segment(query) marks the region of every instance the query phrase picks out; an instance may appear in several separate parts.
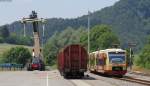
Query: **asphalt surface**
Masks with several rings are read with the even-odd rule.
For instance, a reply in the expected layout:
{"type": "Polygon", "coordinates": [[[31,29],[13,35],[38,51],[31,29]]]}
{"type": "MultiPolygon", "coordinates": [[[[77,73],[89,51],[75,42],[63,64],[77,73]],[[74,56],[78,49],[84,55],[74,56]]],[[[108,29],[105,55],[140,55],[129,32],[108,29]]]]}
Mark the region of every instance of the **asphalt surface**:
{"type": "Polygon", "coordinates": [[[102,76],[89,73],[88,72],[89,77],[85,76],[84,78],[80,79],[64,79],[57,70],[52,70],[54,71],[14,71],[0,72],[0,86],[143,86],[141,85],[135,84],[135,83],[120,81],[113,79],[114,78],[104,77],[102,76]]]}
{"type": "Polygon", "coordinates": [[[97,80],[91,77],[86,78],[86,77],[82,79],[65,79],[61,76],[57,70],[53,70],[55,71],[14,71],[0,72],[0,86],[99,86],[100,83],[102,86],[112,86],[111,84],[105,83],[102,81],[97,80]],[[99,82],[99,84],[95,85],[97,84],[94,83],[99,82]]]}

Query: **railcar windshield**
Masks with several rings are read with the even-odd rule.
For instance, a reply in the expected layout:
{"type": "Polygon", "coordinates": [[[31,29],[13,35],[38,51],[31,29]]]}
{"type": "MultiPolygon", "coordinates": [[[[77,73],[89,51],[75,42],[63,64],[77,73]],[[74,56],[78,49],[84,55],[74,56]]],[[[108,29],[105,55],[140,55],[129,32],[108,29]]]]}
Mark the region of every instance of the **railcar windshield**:
{"type": "Polygon", "coordinates": [[[110,63],[120,64],[121,63],[125,63],[125,53],[123,52],[115,53],[117,52],[110,52],[109,55],[109,59],[110,63]]]}

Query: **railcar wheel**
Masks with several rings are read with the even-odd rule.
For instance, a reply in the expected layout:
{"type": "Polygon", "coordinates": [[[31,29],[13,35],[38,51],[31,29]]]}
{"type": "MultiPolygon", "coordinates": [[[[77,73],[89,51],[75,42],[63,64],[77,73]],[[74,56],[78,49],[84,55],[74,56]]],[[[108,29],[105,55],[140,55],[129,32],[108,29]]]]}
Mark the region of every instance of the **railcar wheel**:
{"type": "Polygon", "coordinates": [[[60,75],[63,76],[64,74],[64,73],[60,71],[60,75]]]}
{"type": "Polygon", "coordinates": [[[63,75],[65,79],[68,79],[68,73],[64,73],[63,75]]]}
{"type": "Polygon", "coordinates": [[[84,77],[84,72],[82,72],[80,73],[81,77],[84,77]]]}
{"type": "Polygon", "coordinates": [[[119,78],[123,78],[123,75],[118,75],[119,78]]]}

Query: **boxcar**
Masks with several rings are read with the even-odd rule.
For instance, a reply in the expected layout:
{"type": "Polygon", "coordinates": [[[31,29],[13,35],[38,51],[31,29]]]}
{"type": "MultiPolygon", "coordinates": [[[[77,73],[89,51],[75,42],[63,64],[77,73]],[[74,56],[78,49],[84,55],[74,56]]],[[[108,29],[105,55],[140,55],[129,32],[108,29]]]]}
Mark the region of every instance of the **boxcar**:
{"type": "Polygon", "coordinates": [[[108,49],[104,50],[97,51],[90,53],[89,63],[89,67],[90,71],[95,72],[97,72],[109,75],[116,75],[121,77],[126,74],[127,70],[127,66],[126,55],[126,51],[121,49],[108,49]]]}
{"type": "Polygon", "coordinates": [[[59,52],[58,57],[58,68],[60,72],[61,75],[65,77],[71,76],[75,76],[82,77],[84,76],[84,72],[88,71],[87,70],[87,65],[88,55],[86,50],[82,46],[77,44],[72,44],[74,45],[70,45],[66,47],[62,50],[59,52]]]}

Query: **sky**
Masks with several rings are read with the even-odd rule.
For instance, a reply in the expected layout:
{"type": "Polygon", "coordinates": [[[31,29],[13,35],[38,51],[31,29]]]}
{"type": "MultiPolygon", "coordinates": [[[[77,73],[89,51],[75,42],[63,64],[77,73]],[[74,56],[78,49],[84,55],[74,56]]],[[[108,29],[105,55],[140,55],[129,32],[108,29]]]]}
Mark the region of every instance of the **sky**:
{"type": "Polygon", "coordinates": [[[10,24],[15,21],[21,20],[24,17],[28,17],[32,10],[38,11],[37,12],[40,18],[51,18],[55,17],[60,18],[74,18],[79,17],[88,13],[88,10],[92,12],[99,10],[105,7],[111,6],[116,2],[120,0],[0,0],[0,25],[9,24],[10,24]]]}

